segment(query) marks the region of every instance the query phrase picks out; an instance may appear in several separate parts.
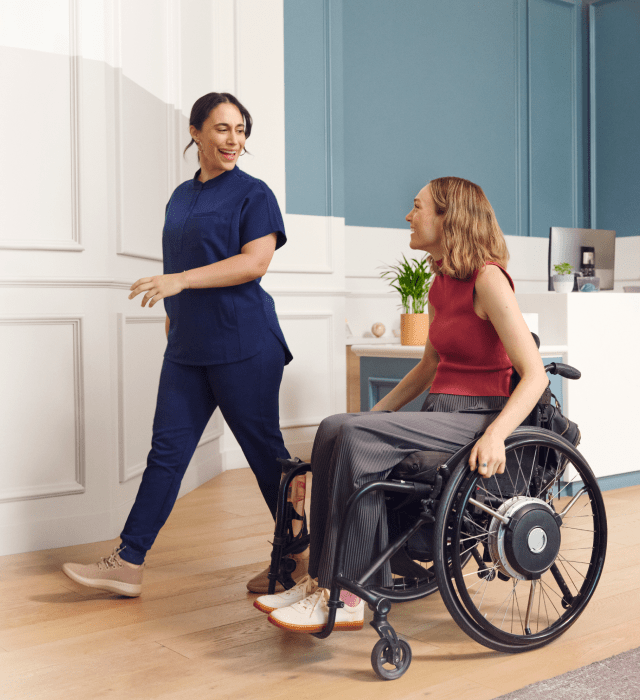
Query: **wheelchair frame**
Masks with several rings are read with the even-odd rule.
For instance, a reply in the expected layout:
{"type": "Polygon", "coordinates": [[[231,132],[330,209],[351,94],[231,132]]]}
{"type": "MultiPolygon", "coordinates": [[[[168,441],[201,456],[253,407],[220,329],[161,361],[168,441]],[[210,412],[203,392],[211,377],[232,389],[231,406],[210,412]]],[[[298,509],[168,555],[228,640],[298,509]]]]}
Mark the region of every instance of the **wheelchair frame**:
{"type": "MultiPolygon", "coordinates": [[[[498,651],[515,653],[543,646],[564,633],[583,611],[594,592],[602,571],[606,551],[607,529],[603,501],[596,479],[583,457],[570,442],[547,429],[520,426],[504,443],[509,458],[534,452],[529,481],[520,467],[524,488],[523,493],[510,481],[517,495],[503,495],[497,482],[500,496],[477,484],[483,479],[468,469],[468,457],[480,434],[434,470],[429,483],[392,480],[370,482],[351,495],[339,529],[334,562],[334,573],[328,601],[329,615],[325,629],[313,635],[323,640],[333,632],[337,609],[344,606],[339,594],[343,588],[362,598],[373,612],[372,625],[380,637],[372,651],[372,666],[378,677],[387,680],[398,678],[406,671],[411,661],[410,645],[398,636],[387,619],[392,603],[423,598],[438,590],[456,623],[476,641],[498,651]],[[374,490],[402,494],[420,503],[420,512],[412,526],[391,542],[355,581],[344,576],[346,542],[357,504],[374,490]],[[367,586],[367,581],[409,541],[426,524],[435,524],[434,555],[435,580],[426,578],[407,590],[367,586]],[[510,633],[493,625],[475,602],[478,592],[471,596],[467,589],[479,584],[485,592],[489,583],[498,579],[503,582],[513,581],[512,599],[517,603],[516,586],[519,581],[531,581],[525,621],[518,610],[523,634],[513,633],[513,607],[510,633]],[[592,557],[590,562],[575,562],[590,567],[584,576],[568,559],[563,558],[564,577],[556,563],[560,558],[560,532],[566,515],[586,493],[588,502],[582,504],[581,514],[589,503],[594,521],[592,557]],[[562,595],[559,605],[566,611],[541,632],[530,629],[537,589],[539,607],[548,600],[556,608],[541,575],[551,573],[562,595]],[[569,463],[577,470],[583,485],[560,514],[555,508],[552,500],[563,492],[561,479],[569,463]],[[545,467],[537,467],[542,454],[547,461],[552,453],[557,457],[556,475],[545,477],[545,467]],[[585,579],[580,589],[573,580],[570,566],[585,579]],[[461,573],[472,559],[478,564],[478,572],[461,573]],[[476,573],[481,583],[468,584],[464,578],[476,573]],[[489,524],[483,533],[475,521],[483,517],[489,524]],[[538,484],[533,495],[534,471],[538,484]],[[544,563],[532,564],[541,555],[544,563]],[[484,556],[477,551],[482,543],[484,556]],[[545,568],[541,574],[534,566],[545,568]]],[[[282,574],[282,553],[287,545],[287,491],[294,477],[312,470],[312,465],[296,460],[279,460],[283,466],[273,551],[269,577],[271,594],[277,580],[289,589],[294,582],[282,574]]],[[[579,378],[580,372],[566,365],[552,362],[545,371],[570,378],[579,378]]]]}

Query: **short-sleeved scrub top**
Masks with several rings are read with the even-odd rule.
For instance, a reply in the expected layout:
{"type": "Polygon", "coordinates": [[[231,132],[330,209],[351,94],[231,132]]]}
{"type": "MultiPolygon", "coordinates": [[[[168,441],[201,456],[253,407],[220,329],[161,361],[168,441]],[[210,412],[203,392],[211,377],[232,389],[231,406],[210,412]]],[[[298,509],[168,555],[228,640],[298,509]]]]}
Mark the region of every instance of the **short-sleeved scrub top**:
{"type": "MultiPolygon", "coordinates": [[[[164,273],[170,274],[204,266],[238,255],[245,244],[273,233],[277,234],[276,250],[286,243],[282,216],[275,196],[266,184],[235,167],[204,183],[198,180],[199,173],[176,188],[167,204],[163,237],[164,273]]],[[[263,290],[259,278],[240,285],[199,289],[186,289],[174,296],[164,299],[165,310],[170,320],[168,340],[165,358],[181,364],[208,365],[231,363],[250,358],[259,352],[269,333],[274,333],[284,347],[286,364],[293,359],[279,325],[272,297],[263,290]]]]}

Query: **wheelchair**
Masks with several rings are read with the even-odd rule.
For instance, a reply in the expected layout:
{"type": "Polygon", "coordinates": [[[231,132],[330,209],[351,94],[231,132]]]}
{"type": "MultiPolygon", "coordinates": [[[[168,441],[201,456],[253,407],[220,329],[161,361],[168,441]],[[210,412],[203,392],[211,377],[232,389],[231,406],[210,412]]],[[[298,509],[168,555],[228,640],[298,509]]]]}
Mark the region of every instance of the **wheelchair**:
{"type": "MultiPolygon", "coordinates": [[[[485,479],[468,468],[468,458],[480,434],[454,454],[416,452],[395,467],[386,480],[370,482],[352,494],[343,517],[337,543],[327,626],[313,636],[325,639],[333,630],[342,588],[366,600],[373,613],[372,625],[380,637],[372,650],[371,661],[375,673],[383,680],[400,678],[411,664],[411,647],[399,637],[387,619],[393,603],[420,599],[439,591],[451,616],[461,629],[475,641],[498,652],[517,653],[540,648],[562,635],[579,618],[593,595],[603,570],[607,541],[606,512],[597,479],[576,447],[581,437],[576,425],[572,431],[553,432],[548,417],[554,412],[549,387],[527,420],[506,439],[506,473],[485,479]],[[355,581],[344,576],[345,545],[357,502],[378,489],[385,493],[389,530],[389,544],[355,581]],[[374,573],[389,560],[394,582],[389,588],[366,585],[374,573]]],[[[308,543],[306,527],[294,537],[291,524],[294,515],[286,494],[293,479],[311,470],[311,465],[297,459],[279,460],[283,468],[269,578],[269,593],[273,593],[278,580],[287,589],[294,585],[285,553],[308,543]]],[[[565,364],[550,363],[544,370],[572,380],[580,377],[579,371],[565,364]]]]}

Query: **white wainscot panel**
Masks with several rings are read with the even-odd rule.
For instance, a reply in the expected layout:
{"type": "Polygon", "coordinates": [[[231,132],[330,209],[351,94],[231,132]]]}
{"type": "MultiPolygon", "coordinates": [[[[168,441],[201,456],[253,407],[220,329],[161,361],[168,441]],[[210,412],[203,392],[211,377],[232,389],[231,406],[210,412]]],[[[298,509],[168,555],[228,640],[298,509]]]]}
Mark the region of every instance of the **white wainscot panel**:
{"type": "Polygon", "coordinates": [[[25,11],[25,3],[3,2],[0,36],[0,83],[3,104],[10,106],[0,111],[0,132],[10,138],[3,138],[0,147],[0,161],[3,165],[0,181],[0,248],[24,250],[58,250],[81,251],[78,207],[77,118],[78,102],[75,3],[68,0],[52,0],[48,2],[29,3],[29,10],[25,11]],[[26,39],[30,32],[35,35],[48,33],[49,39],[40,46],[32,46],[26,39]],[[42,24],[53,14],[57,18],[48,25],[42,24]],[[46,118],[43,123],[43,105],[46,105],[46,118]],[[37,193],[37,206],[34,206],[34,193],[37,193]]]}
{"type": "Polygon", "coordinates": [[[281,327],[294,359],[285,369],[280,392],[280,424],[283,429],[318,425],[326,416],[335,413],[336,399],[334,356],[334,338],[335,328],[333,312],[314,311],[306,313],[285,312],[278,314],[281,327]]]}
{"type": "Polygon", "coordinates": [[[146,459],[151,445],[152,427],[164,350],[166,343],[164,332],[165,317],[129,316],[118,314],[118,347],[119,351],[118,374],[119,402],[118,420],[120,483],[125,482],[141,474],[146,466],[146,459]]]}
{"type": "Polygon", "coordinates": [[[345,226],[345,277],[373,277],[377,278],[385,266],[393,265],[402,260],[403,253],[407,259],[413,258],[420,259],[426,254],[421,251],[414,251],[409,247],[410,235],[408,222],[405,228],[388,228],[345,226]]]}
{"type": "Polygon", "coordinates": [[[5,400],[0,403],[0,443],[2,447],[2,467],[0,471],[0,502],[57,496],[83,492],[85,472],[84,433],[84,407],[81,332],[81,317],[42,317],[0,318],[0,362],[1,392],[5,400]]]}
{"type": "Polygon", "coordinates": [[[178,182],[179,163],[178,115],[169,97],[179,95],[179,28],[171,26],[172,32],[167,29],[176,15],[173,3],[146,0],[135,3],[114,2],[114,28],[115,60],[120,69],[116,71],[115,90],[116,187],[118,254],[154,260],[162,260],[161,237],[165,207],[172,191],[178,182]]]}
{"type": "Polygon", "coordinates": [[[269,269],[270,272],[289,272],[331,274],[336,270],[333,262],[333,248],[334,228],[339,228],[344,225],[344,220],[340,218],[303,215],[283,214],[287,239],[286,245],[279,249],[275,254],[269,269]]]}
{"type": "MultiPolygon", "coordinates": [[[[166,343],[164,330],[165,316],[142,316],[118,314],[118,388],[119,392],[118,407],[119,462],[120,482],[124,483],[141,474],[146,466],[146,461],[151,445],[153,420],[155,412],[160,375],[166,343]]],[[[199,446],[217,439],[223,432],[223,425],[217,411],[210,421],[202,436],[199,446]]]]}

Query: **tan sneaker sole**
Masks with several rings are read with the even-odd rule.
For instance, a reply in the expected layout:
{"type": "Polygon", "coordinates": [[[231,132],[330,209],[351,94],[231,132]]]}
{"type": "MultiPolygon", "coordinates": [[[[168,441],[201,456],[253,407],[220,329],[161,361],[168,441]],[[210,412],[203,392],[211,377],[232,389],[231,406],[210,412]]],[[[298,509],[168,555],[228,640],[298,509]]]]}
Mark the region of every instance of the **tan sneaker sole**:
{"type": "MultiPolygon", "coordinates": [[[[324,631],[326,624],[322,625],[297,625],[278,620],[269,616],[268,621],[279,628],[294,632],[303,633],[315,633],[324,631]]],[[[334,631],[357,631],[362,629],[364,625],[364,620],[355,621],[335,622],[334,627],[334,631]]]]}
{"type": "Polygon", "coordinates": [[[92,579],[81,576],[71,569],[65,564],[62,568],[63,572],[71,579],[77,583],[89,587],[108,591],[131,597],[136,597],[140,595],[142,587],[141,584],[130,584],[123,582],[113,581],[102,579],[92,579]]]}
{"type": "Polygon", "coordinates": [[[276,609],[276,608],[262,604],[256,600],[255,602],[254,600],[253,606],[262,612],[266,613],[270,613],[276,609]]]}

